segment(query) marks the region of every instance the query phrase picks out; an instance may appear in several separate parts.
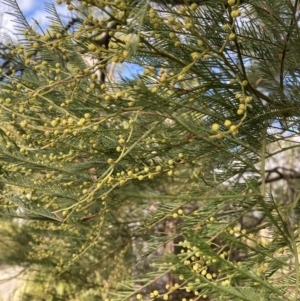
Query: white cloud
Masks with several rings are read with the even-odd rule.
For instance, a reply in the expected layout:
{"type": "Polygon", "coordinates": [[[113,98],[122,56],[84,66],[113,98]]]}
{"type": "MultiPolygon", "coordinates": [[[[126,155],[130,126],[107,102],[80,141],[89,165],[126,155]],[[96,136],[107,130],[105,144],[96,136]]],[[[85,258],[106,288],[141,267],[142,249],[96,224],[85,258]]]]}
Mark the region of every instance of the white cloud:
{"type": "MultiPolygon", "coordinates": [[[[36,24],[34,20],[36,20],[42,28],[47,28],[51,21],[46,17],[50,15],[45,11],[45,4],[44,1],[38,0],[17,0],[19,7],[26,17],[29,24],[33,26],[33,28],[38,30],[36,24]]],[[[0,33],[7,33],[12,36],[16,31],[14,27],[16,25],[13,21],[14,17],[6,13],[13,12],[13,10],[10,6],[3,4],[0,8],[0,33]]],[[[59,5],[61,6],[56,6],[58,13],[62,16],[64,21],[66,22],[71,19],[71,13],[67,10],[65,5],[59,5]]],[[[45,0],[45,2],[52,3],[54,1],[49,0],[45,0]]]]}
{"type": "MultiPolygon", "coordinates": [[[[7,33],[11,35],[16,32],[15,31],[14,26],[17,24],[12,21],[15,19],[13,15],[7,14],[10,12],[14,12],[12,7],[3,3],[2,3],[0,11],[0,32],[3,33],[7,33]]],[[[21,10],[25,15],[29,12],[35,9],[40,2],[37,1],[39,0],[29,0],[23,1],[25,0],[20,0],[18,1],[17,1],[19,6],[21,10]]]]}
{"type": "Polygon", "coordinates": [[[1,33],[6,32],[9,34],[13,34],[14,30],[14,23],[11,21],[15,18],[14,17],[6,13],[12,10],[2,7],[0,11],[0,31],[1,33]]]}
{"type": "Polygon", "coordinates": [[[40,8],[40,5],[37,5],[41,3],[41,1],[33,0],[20,0],[18,1],[17,1],[20,8],[22,12],[26,13],[34,10],[35,8],[35,7],[39,6],[40,8]]]}
{"type": "Polygon", "coordinates": [[[49,15],[44,9],[40,9],[40,10],[35,11],[33,15],[32,14],[28,20],[29,24],[30,24],[35,28],[37,27],[35,21],[37,21],[39,25],[43,28],[47,27],[48,24],[49,26],[49,19],[47,19],[48,14],[49,15]]]}

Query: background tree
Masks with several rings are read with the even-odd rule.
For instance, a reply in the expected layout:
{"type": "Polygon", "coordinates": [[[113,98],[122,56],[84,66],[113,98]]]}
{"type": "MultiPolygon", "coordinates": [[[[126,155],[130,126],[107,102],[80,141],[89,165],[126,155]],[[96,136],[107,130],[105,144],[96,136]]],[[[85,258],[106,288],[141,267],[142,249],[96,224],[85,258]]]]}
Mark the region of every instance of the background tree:
{"type": "MultiPolygon", "coordinates": [[[[1,115],[1,132],[0,155],[3,188],[1,198],[2,214],[10,220],[12,216],[26,219],[22,224],[12,221],[3,231],[1,262],[26,268],[26,279],[35,285],[18,294],[21,300],[94,300],[174,299],[217,300],[298,300],[299,282],[298,239],[298,196],[277,202],[267,187],[266,159],[279,153],[268,146],[272,143],[283,141],[298,133],[299,106],[298,97],[298,64],[299,58],[298,1],[257,1],[245,2],[201,1],[197,3],[170,1],[79,1],[65,1],[76,17],[68,24],[63,24],[52,3],[45,6],[52,20],[51,30],[34,30],[27,22],[15,1],[5,0],[13,8],[19,32],[25,39],[3,41],[8,48],[11,61],[22,68],[3,69],[0,95],[1,115]],[[119,81],[113,82],[102,76],[110,62],[138,64],[144,72],[136,76],[122,74],[119,81]]],[[[278,149],[283,153],[289,146],[278,149]]]]}

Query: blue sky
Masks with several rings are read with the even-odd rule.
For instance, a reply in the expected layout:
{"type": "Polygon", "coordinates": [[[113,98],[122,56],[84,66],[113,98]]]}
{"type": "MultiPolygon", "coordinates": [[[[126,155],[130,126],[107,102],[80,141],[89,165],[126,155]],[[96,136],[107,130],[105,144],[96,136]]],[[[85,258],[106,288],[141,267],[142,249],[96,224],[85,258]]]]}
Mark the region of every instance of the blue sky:
{"type": "MultiPolygon", "coordinates": [[[[47,1],[39,0],[17,0],[18,3],[22,11],[25,15],[30,24],[34,24],[33,19],[37,20],[42,27],[44,28],[49,24],[49,20],[45,17],[48,15],[45,11],[45,2],[50,3],[56,3],[52,0],[45,0],[47,1]]],[[[10,7],[2,3],[2,0],[0,0],[0,32],[9,32],[11,35],[14,31],[13,27],[14,25],[13,21],[13,16],[6,14],[8,12],[13,10],[10,7]]],[[[56,5],[58,11],[61,15],[66,16],[71,16],[70,12],[67,10],[65,5],[56,5]]]]}
{"type": "MultiPolygon", "coordinates": [[[[26,17],[29,24],[32,24],[33,28],[37,28],[36,27],[34,20],[38,22],[42,28],[47,28],[50,22],[46,17],[50,15],[45,11],[45,3],[52,3],[56,5],[57,10],[59,14],[62,18],[66,25],[72,17],[71,12],[66,9],[65,3],[57,6],[55,0],[16,0],[19,6],[26,17]]],[[[13,21],[14,17],[6,13],[8,12],[12,12],[12,9],[4,4],[3,5],[3,0],[0,0],[0,33],[8,33],[12,38],[15,31],[14,28],[15,23],[13,21]]],[[[126,76],[132,77],[133,73],[134,74],[140,73],[142,69],[136,65],[128,64],[122,64],[122,66],[117,65],[115,70],[116,74],[120,73],[126,76]],[[117,71],[120,66],[122,71],[117,71]]]]}

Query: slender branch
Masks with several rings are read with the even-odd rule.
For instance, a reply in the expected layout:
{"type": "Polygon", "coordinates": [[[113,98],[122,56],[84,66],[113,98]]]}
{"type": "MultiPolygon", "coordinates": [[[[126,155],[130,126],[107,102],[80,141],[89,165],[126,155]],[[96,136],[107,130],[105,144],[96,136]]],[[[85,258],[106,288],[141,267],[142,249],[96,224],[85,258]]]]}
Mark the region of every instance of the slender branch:
{"type": "MultiPolygon", "coordinates": [[[[284,42],[284,46],[281,57],[280,68],[280,75],[279,73],[280,81],[280,87],[283,92],[284,88],[284,65],[286,57],[288,50],[287,46],[291,35],[292,31],[294,25],[295,17],[292,17],[290,22],[289,29],[284,42]]],[[[298,5],[298,0],[295,1],[293,12],[295,16],[298,5]]],[[[296,26],[297,28],[297,25],[296,26]]]]}

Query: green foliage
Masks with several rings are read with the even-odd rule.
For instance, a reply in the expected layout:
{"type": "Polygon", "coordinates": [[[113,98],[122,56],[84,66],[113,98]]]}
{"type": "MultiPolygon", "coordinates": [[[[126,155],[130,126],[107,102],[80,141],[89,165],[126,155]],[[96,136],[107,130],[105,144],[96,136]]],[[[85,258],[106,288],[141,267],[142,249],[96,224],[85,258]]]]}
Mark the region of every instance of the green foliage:
{"type": "Polygon", "coordinates": [[[17,42],[10,41],[6,44],[16,68],[7,73],[3,69],[0,96],[0,112],[1,214],[7,218],[1,231],[3,248],[0,253],[0,263],[24,266],[28,283],[34,283],[35,289],[20,289],[18,298],[24,300],[68,300],[277,300],[298,300],[300,282],[298,252],[298,193],[292,204],[287,200],[276,200],[267,187],[266,160],[279,152],[270,150],[269,144],[286,140],[296,132],[300,114],[298,79],[299,54],[298,1],[253,1],[249,3],[213,1],[175,5],[168,1],[81,1],[78,7],[71,1],[65,1],[69,10],[74,10],[81,21],[65,26],[53,4],[45,4],[52,24],[50,29],[37,31],[30,27],[15,0],[5,0],[14,10],[18,33],[25,36],[17,42]],[[110,69],[118,63],[136,64],[144,68],[140,75],[122,74],[112,79],[110,69]],[[103,36],[110,37],[108,50],[102,42],[103,36]],[[107,78],[105,84],[99,79],[104,72],[107,78]],[[22,224],[11,216],[25,219],[22,224]]]}

